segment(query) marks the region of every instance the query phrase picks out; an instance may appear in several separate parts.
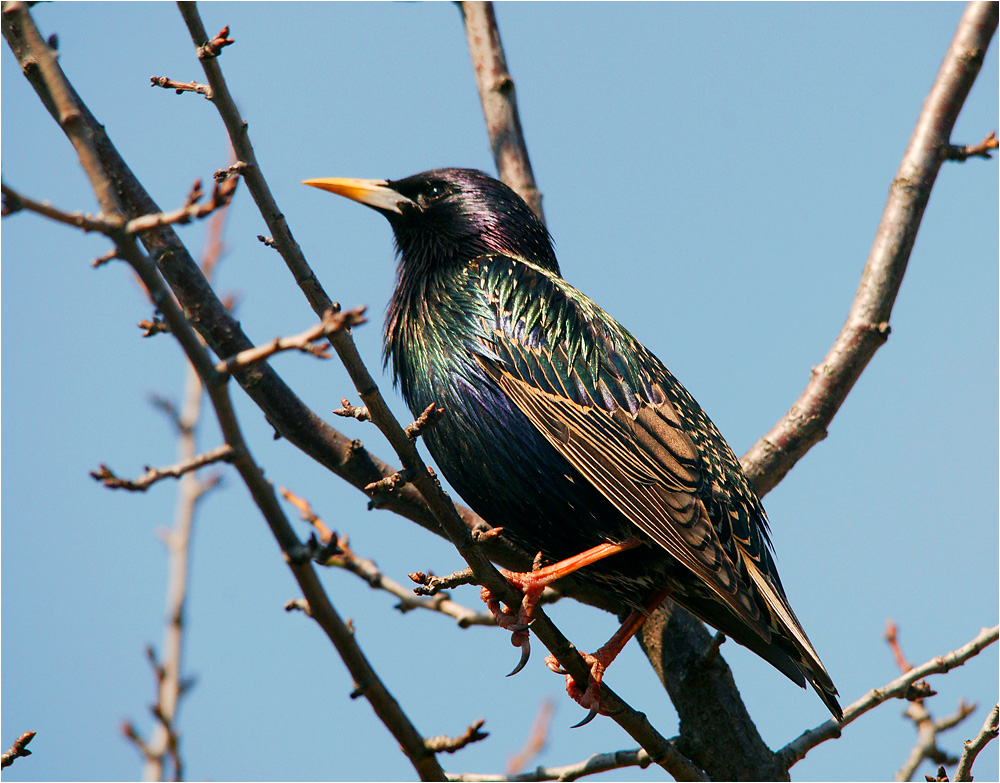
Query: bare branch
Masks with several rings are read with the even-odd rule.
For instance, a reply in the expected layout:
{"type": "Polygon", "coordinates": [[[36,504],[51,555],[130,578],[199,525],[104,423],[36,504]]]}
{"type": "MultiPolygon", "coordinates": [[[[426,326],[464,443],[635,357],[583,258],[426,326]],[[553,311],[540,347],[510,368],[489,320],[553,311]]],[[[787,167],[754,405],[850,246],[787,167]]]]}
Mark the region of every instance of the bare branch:
{"type": "Polygon", "coordinates": [[[299,334],[285,338],[275,338],[265,345],[246,350],[217,364],[216,371],[222,375],[228,376],[253,364],[261,362],[280,352],[291,350],[298,350],[323,359],[330,358],[324,346],[315,345],[320,340],[330,337],[341,330],[368,322],[364,315],[366,308],[361,307],[353,310],[337,312],[330,310],[326,312],[319,323],[299,334]]]}
{"type": "Polygon", "coordinates": [[[971,773],[973,763],[978,755],[987,744],[998,737],[998,711],[1000,711],[1000,705],[995,705],[988,715],[980,731],[975,738],[964,743],[964,750],[954,775],[954,781],[973,781],[971,773]]]}
{"type": "Polygon", "coordinates": [[[188,91],[198,93],[203,95],[210,100],[211,98],[211,90],[208,85],[192,82],[183,83],[172,80],[167,77],[150,77],[151,81],[151,86],[156,86],[167,89],[174,89],[177,95],[188,91]]]}
{"type": "Polygon", "coordinates": [[[395,492],[397,488],[414,480],[415,474],[409,469],[404,468],[396,473],[372,483],[365,487],[365,491],[372,496],[374,507],[378,507],[381,500],[381,496],[395,492]]]}
{"type": "Polygon", "coordinates": [[[946,150],[946,159],[954,161],[963,162],[970,157],[980,157],[988,159],[992,158],[989,151],[998,148],[998,142],[995,131],[988,134],[979,144],[973,145],[958,146],[949,144],[946,150]]]}
{"type": "Polygon", "coordinates": [[[32,751],[28,750],[27,746],[38,732],[28,731],[19,736],[14,742],[9,750],[0,755],[0,768],[5,768],[11,765],[18,758],[32,755],[32,751]]]}
{"type": "Polygon", "coordinates": [[[898,666],[903,674],[907,673],[913,668],[912,664],[907,660],[898,641],[898,629],[895,623],[889,619],[884,637],[889,645],[898,666]]]}
{"type": "Polygon", "coordinates": [[[89,472],[95,480],[102,482],[107,488],[144,492],[152,485],[163,478],[179,478],[184,475],[207,465],[222,461],[233,462],[236,456],[234,449],[230,445],[226,444],[209,451],[164,468],[156,468],[146,467],[146,473],[142,476],[135,480],[123,479],[116,476],[105,464],[101,464],[99,470],[89,472]]]}
{"type": "Polygon", "coordinates": [[[467,0],[459,3],[463,17],[469,49],[490,141],[491,150],[501,179],[524,199],[543,223],[542,195],[536,186],[517,109],[514,82],[508,70],[492,3],[475,0],[467,0]]]}
{"type": "Polygon", "coordinates": [[[413,440],[420,436],[423,432],[432,427],[445,415],[445,409],[432,402],[420,415],[416,420],[406,427],[404,431],[407,437],[413,440]]]}
{"type": "Polygon", "coordinates": [[[943,731],[952,727],[965,718],[975,710],[975,706],[970,706],[961,700],[957,713],[940,721],[934,721],[923,700],[918,698],[909,705],[903,714],[915,724],[918,734],[918,739],[905,761],[894,777],[895,781],[909,781],[921,763],[926,759],[938,765],[951,765],[957,763],[958,759],[944,751],[937,745],[937,735],[943,731]]]}
{"type": "MultiPolygon", "coordinates": [[[[168,225],[189,223],[192,219],[204,217],[228,205],[235,191],[238,180],[234,178],[215,184],[210,201],[198,204],[202,196],[200,181],[196,181],[183,207],[170,212],[143,215],[124,223],[117,214],[95,216],[78,212],[69,212],[53,207],[46,202],[41,202],[28,198],[3,184],[2,191],[9,203],[17,205],[17,211],[24,209],[56,221],[79,228],[86,232],[100,232],[112,238],[120,231],[133,234],[158,228],[168,225]]],[[[96,267],[117,256],[117,250],[104,255],[92,264],[96,267]]]]}
{"type": "Polygon", "coordinates": [[[228,205],[234,195],[239,179],[234,177],[214,184],[212,194],[209,200],[203,204],[198,203],[203,196],[200,180],[196,181],[183,207],[170,212],[144,215],[128,221],[125,228],[128,233],[134,234],[174,224],[185,224],[194,219],[203,218],[228,205]]]}
{"type": "Polygon", "coordinates": [[[509,757],[506,766],[506,772],[508,776],[515,775],[522,769],[546,747],[548,732],[554,710],[554,703],[551,698],[547,698],[542,701],[535,719],[531,727],[524,747],[509,757]]]}
{"type": "MultiPolygon", "coordinates": [[[[157,723],[148,742],[140,742],[134,729],[129,736],[144,755],[143,779],[162,781],[168,758],[173,763],[173,780],[183,780],[184,769],[176,720],[180,700],[190,690],[192,679],[183,677],[182,660],[192,532],[198,503],[212,487],[217,485],[218,477],[204,481],[188,472],[181,479],[178,489],[173,528],[166,534],[167,556],[166,621],[163,633],[163,661],[158,663],[151,648],[150,660],[157,675],[155,704],[153,710],[157,723]]],[[[204,388],[198,375],[190,363],[186,363],[183,401],[181,409],[161,396],[154,395],[152,403],[167,415],[176,430],[178,456],[182,461],[196,458],[198,450],[196,431],[201,415],[204,388]]],[[[227,210],[220,210],[211,219],[200,265],[207,278],[211,280],[222,254],[222,234],[227,210]]]]}
{"type": "Polygon", "coordinates": [[[471,568],[466,568],[445,577],[439,577],[421,572],[408,573],[409,578],[420,586],[414,590],[419,595],[435,595],[439,590],[450,589],[463,584],[475,584],[475,574],[471,568]]]}
{"type": "Polygon", "coordinates": [[[440,735],[426,740],[428,748],[437,753],[443,752],[454,753],[470,744],[487,738],[490,733],[480,731],[486,720],[480,719],[469,726],[461,737],[451,738],[445,735],[440,735]]]}
{"type": "Polygon", "coordinates": [[[546,781],[550,780],[573,781],[586,776],[623,768],[637,766],[645,770],[653,761],[646,752],[640,749],[635,749],[593,755],[584,761],[560,767],[537,767],[534,771],[515,775],[483,774],[448,774],[448,780],[458,783],[484,783],[490,781],[501,781],[511,783],[523,781],[546,781]]]}
{"type": "Polygon", "coordinates": [[[347,398],[341,398],[342,407],[334,410],[333,413],[338,416],[348,418],[354,418],[361,422],[370,421],[371,416],[366,406],[357,407],[352,405],[347,398]]]}
{"type": "MultiPolygon", "coordinates": [[[[281,548],[287,555],[288,564],[309,603],[311,615],[328,635],[380,718],[404,747],[423,778],[442,779],[444,773],[434,756],[360,651],[350,630],[336,612],[322,588],[312,567],[292,557],[301,545],[274,494],[273,489],[254,460],[244,439],[228,393],[228,385],[221,380],[201,342],[160,277],[156,267],[137,245],[133,234],[119,230],[113,236],[122,257],[134,269],[204,384],[226,441],[234,450],[233,462],[281,548]]],[[[77,149],[82,165],[105,212],[115,212],[117,207],[114,188],[99,154],[83,112],[54,57],[41,38],[25,5],[13,2],[4,8],[3,17],[5,37],[18,39],[18,57],[34,58],[40,65],[39,90],[48,96],[56,117],[71,119],[61,123],[77,149]]]]}
{"type": "Polygon", "coordinates": [[[418,597],[413,591],[382,573],[373,560],[360,557],[350,548],[347,536],[339,536],[328,528],[313,510],[307,501],[284,488],[279,488],[279,492],[298,509],[302,518],[313,526],[328,555],[317,555],[317,561],[324,565],[339,567],[360,577],[374,589],[384,590],[400,600],[396,607],[402,614],[414,609],[424,609],[437,612],[454,618],[460,627],[466,628],[475,625],[496,626],[493,615],[486,612],[476,612],[455,602],[446,593],[440,593],[430,598],[418,597]]]}
{"type": "Polygon", "coordinates": [[[229,32],[229,26],[227,25],[214,37],[198,47],[197,56],[204,61],[218,57],[224,47],[231,45],[236,42],[232,39],[228,38],[229,32]]]}
{"type": "MultiPolygon", "coordinates": [[[[968,705],[962,698],[956,712],[950,716],[939,720],[934,720],[925,703],[924,699],[936,694],[924,680],[913,684],[903,697],[911,701],[904,713],[915,725],[918,735],[918,739],[904,763],[895,776],[895,781],[909,781],[923,760],[927,759],[938,765],[953,765],[959,760],[944,751],[937,745],[937,738],[939,734],[955,726],[975,711],[975,705],[968,705]]],[[[898,666],[904,674],[914,669],[903,652],[898,640],[897,626],[890,619],[884,636],[891,649],[898,666]]]]}
{"type": "Polygon", "coordinates": [[[113,260],[118,258],[117,252],[117,248],[114,248],[90,263],[93,268],[97,268],[106,264],[113,260]]]}
{"type": "Polygon", "coordinates": [[[839,737],[842,728],[885,701],[894,698],[905,698],[913,684],[929,675],[944,673],[964,664],[967,660],[977,655],[988,646],[997,641],[1000,627],[983,628],[976,637],[965,645],[945,655],[934,658],[920,666],[913,668],[901,677],[880,688],[874,688],[844,710],[844,720],[839,724],[831,719],[813,729],[808,730],[776,753],[786,770],[803,758],[813,748],[825,741],[839,737]]]}
{"type": "Polygon", "coordinates": [[[5,184],[0,186],[5,202],[4,216],[8,216],[22,210],[30,211],[48,218],[80,229],[86,232],[98,232],[107,234],[121,228],[122,222],[117,217],[96,216],[79,212],[69,212],[54,207],[47,202],[40,202],[19,193],[5,184]]]}
{"type": "Polygon", "coordinates": [[[245,163],[241,161],[238,161],[227,168],[218,170],[213,174],[213,178],[217,183],[235,175],[241,175],[248,170],[249,166],[245,163]]]}
{"type": "Polygon", "coordinates": [[[808,385],[784,416],[740,459],[746,472],[761,497],[774,487],[808,450],[827,435],[827,427],[873,355],[888,338],[890,316],[931,191],[947,149],[954,124],[979,71],[997,25],[998,11],[996,2],[971,2],[966,8],[930,92],[926,99],[892,185],[855,298],[839,335],[822,362],[814,368],[808,385]]]}
{"type": "MultiPolygon", "coordinates": [[[[154,316],[153,320],[143,320],[137,323],[138,327],[143,330],[142,337],[147,338],[163,333],[169,333],[170,328],[161,318],[154,316]]],[[[117,258],[117,249],[113,251],[117,258]]]]}

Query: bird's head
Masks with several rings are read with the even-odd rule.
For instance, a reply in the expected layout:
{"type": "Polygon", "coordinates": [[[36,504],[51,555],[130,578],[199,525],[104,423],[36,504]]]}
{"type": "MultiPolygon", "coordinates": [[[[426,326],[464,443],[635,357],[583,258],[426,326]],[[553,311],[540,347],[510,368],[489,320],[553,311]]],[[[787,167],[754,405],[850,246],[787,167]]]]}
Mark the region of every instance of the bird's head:
{"type": "Polygon", "coordinates": [[[523,258],[558,274],[558,268],[550,237],[544,225],[525,202],[507,185],[477,170],[448,168],[432,170],[398,180],[312,179],[302,183],[341,195],[371,207],[385,216],[391,224],[403,269],[408,272],[429,272],[447,265],[464,262],[488,253],[500,253],[523,258]]]}

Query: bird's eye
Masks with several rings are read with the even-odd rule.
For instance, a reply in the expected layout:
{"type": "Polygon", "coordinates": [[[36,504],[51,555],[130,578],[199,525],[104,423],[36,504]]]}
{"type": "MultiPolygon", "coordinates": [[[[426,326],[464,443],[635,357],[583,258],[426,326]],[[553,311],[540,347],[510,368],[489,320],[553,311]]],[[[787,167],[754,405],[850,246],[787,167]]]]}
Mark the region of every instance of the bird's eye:
{"type": "Polygon", "coordinates": [[[430,199],[436,199],[444,195],[446,191],[444,187],[438,184],[430,184],[427,189],[427,197],[430,199]]]}

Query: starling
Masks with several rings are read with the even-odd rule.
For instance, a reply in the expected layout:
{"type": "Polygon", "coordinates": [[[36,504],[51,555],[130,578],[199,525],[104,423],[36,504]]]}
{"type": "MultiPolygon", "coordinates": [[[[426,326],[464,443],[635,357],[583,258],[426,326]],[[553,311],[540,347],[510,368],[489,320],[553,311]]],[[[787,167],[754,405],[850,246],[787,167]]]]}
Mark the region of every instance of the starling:
{"type": "Polygon", "coordinates": [[[434,402],[447,413],[423,438],[440,471],[471,508],[518,545],[553,564],[526,574],[503,573],[526,594],[519,612],[504,609],[484,590],[484,596],[501,625],[513,631],[525,662],[531,610],[544,585],[570,572],[612,594],[632,615],[606,646],[590,657],[592,677],[585,690],[567,677],[569,693],[596,715],[603,670],[665,596],[759,655],[802,687],[809,682],[838,721],[843,717],[834,684],[788,603],[775,566],[765,510],[727,442],[690,394],[652,353],[596,304],[562,279],[548,230],[513,189],[479,171],[440,168],[398,180],[315,179],[304,182],[370,206],[389,219],[400,264],[385,324],[384,360],[410,409],[417,415],[434,402]]]}

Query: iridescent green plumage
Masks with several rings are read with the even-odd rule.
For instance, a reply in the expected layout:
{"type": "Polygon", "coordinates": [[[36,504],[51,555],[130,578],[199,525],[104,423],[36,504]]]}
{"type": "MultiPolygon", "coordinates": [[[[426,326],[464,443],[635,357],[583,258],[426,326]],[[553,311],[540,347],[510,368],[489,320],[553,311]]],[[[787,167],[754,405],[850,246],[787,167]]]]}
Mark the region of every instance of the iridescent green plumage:
{"type": "Polygon", "coordinates": [[[665,366],[609,315],[561,278],[547,233],[528,208],[509,188],[479,172],[446,168],[396,182],[376,183],[378,200],[345,193],[380,210],[392,223],[400,256],[399,275],[386,322],[386,358],[410,408],[419,413],[432,402],[445,406],[447,414],[424,438],[444,476],[473,509],[523,547],[557,562],[603,542],[645,544],[585,567],[577,577],[597,583],[634,609],[641,607],[658,590],[669,587],[672,599],[763,657],[800,685],[810,682],[836,717],[841,717],[834,686],[787,601],[771,555],[766,516],[735,455],[711,421],[665,366]]]}

